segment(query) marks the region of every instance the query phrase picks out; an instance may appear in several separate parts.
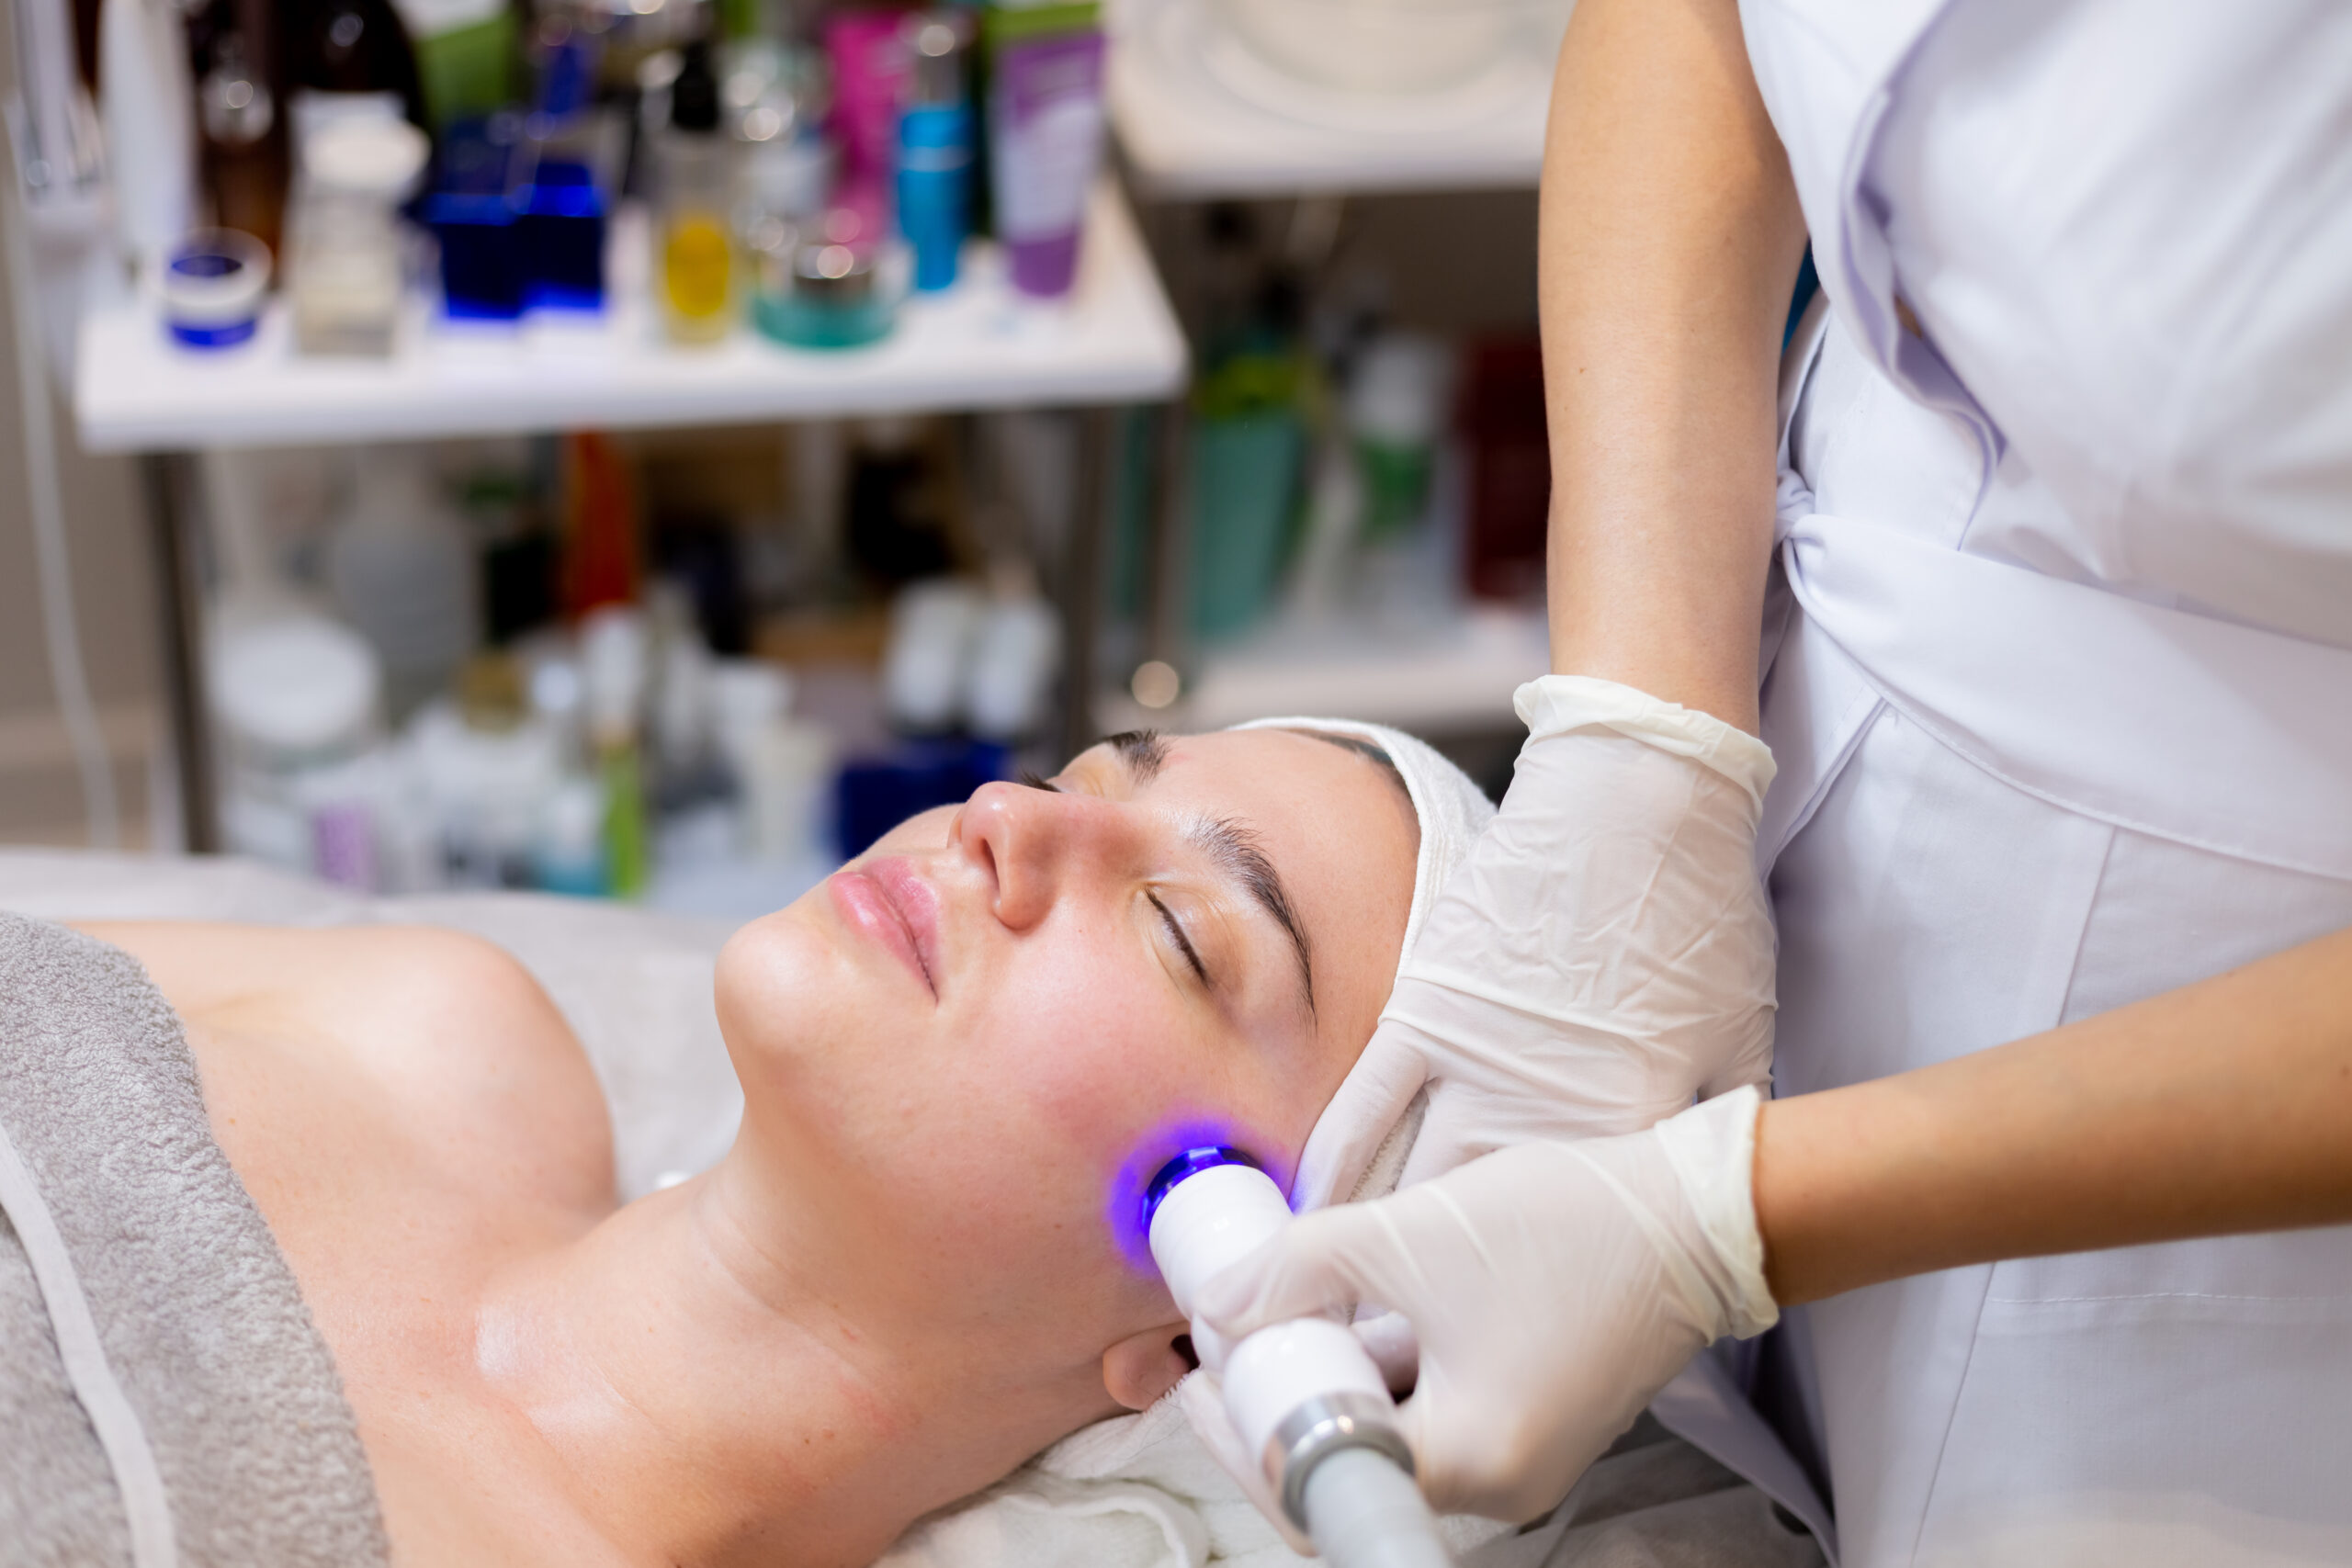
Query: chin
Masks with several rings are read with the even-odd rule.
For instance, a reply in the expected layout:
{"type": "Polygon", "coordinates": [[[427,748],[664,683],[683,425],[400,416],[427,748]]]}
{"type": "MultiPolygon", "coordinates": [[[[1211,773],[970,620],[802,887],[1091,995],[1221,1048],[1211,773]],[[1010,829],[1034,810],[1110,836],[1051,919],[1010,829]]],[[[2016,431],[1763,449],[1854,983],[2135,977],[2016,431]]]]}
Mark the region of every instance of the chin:
{"type": "Polygon", "coordinates": [[[767,1056],[782,1052],[813,1018],[827,1010],[821,1001],[833,977],[823,937],[803,908],[809,898],[822,896],[822,885],[793,904],[743,926],[721,947],[714,970],[714,1006],[722,1034],[741,1072],[746,1051],[767,1056]]]}

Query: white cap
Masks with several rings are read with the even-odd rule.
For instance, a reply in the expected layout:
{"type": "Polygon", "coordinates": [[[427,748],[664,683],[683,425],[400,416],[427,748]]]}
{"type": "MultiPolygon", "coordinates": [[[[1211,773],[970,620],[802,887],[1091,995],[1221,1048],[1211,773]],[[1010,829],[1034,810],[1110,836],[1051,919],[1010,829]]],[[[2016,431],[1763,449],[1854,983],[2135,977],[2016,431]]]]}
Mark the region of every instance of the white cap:
{"type": "Polygon", "coordinates": [[[581,629],[581,659],[586,726],[594,737],[635,736],[646,694],[649,673],[648,634],[643,615],[631,606],[613,604],[590,612],[581,629]]]}
{"type": "Polygon", "coordinates": [[[377,197],[394,204],[409,197],[430,152],[425,134],[403,119],[356,118],[332,121],[315,130],[303,145],[303,171],[315,185],[339,192],[377,197]]]}

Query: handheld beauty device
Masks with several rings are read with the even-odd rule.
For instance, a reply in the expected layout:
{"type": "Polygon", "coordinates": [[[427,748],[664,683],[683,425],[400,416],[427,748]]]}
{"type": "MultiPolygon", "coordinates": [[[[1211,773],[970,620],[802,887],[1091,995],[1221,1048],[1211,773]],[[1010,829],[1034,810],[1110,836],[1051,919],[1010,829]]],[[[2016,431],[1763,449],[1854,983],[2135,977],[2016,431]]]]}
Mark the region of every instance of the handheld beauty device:
{"type": "Polygon", "coordinates": [[[1450,1568],[1451,1562],[1413,1477],[1413,1459],[1396,1426],[1396,1409],[1378,1369],[1351,1328],[1317,1315],[1262,1328],[1232,1344],[1194,1316],[1194,1300],[1202,1284],[1270,1239],[1293,1218],[1281,1190],[1248,1155],[1227,1146],[1186,1149],[1162,1168],[1146,1189],[1143,1215],[1151,1253],[1182,1313],[1193,1321],[1192,1341],[1203,1365],[1220,1378],[1227,1410],[1248,1452],[1258,1454],[1284,1511],[1336,1568],[1450,1568]]]}

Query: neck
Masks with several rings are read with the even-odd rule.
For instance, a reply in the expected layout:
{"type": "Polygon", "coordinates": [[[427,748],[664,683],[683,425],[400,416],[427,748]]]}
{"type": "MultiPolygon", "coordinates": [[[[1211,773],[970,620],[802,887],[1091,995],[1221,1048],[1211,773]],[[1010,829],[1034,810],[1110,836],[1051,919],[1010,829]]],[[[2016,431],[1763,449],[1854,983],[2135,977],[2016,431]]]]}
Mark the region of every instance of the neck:
{"type": "Polygon", "coordinates": [[[1013,1368],[932,1303],[897,1295],[873,1248],[778,1207],[772,1182],[745,1176],[741,1146],[717,1171],[622,1209],[575,1242],[513,1267],[490,1283],[478,1320],[477,1365],[496,1393],[523,1413],[560,1469],[569,1503],[628,1559],[715,1565],[741,1560],[854,1565],[871,1562],[917,1517],[986,1485],[1099,1410],[1104,1401],[1098,1365],[1013,1368]]]}

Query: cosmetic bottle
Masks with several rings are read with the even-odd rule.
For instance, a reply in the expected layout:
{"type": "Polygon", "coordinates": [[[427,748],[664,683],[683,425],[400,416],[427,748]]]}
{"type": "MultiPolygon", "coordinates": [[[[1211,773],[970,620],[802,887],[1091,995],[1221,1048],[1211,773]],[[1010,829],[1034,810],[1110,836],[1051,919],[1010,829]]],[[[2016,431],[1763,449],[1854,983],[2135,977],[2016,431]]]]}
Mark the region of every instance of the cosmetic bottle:
{"type": "Polygon", "coordinates": [[[584,776],[564,778],[544,805],[534,840],[532,874],[540,891],[576,897],[603,897],[610,890],[605,857],[607,806],[599,781],[584,776]]]}
{"type": "Polygon", "coordinates": [[[526,304],[526,272],[521,209],[527,188],[517,173],[522,158],[523,123],[520,115],[504,111],[481,119],[457,122],[444,131],[436,186],[423,204],[423,217],[437,241],[444,314],[451,321],[511,322],[520,318],[526,304]]]}
{"type": "Polygon", "coordinates": [[[100,10],[101,113],[116,225],[120,242],[141,276],[156,277],[194,221],[196,156],[187,38],[178,7],[169,0],[120,0],[100,10]]]}
{"type": "Polygon", "coordinates": [[[1061,624],[1051,606],[1031,587],[993,596],[980,622],[964,682],[963,702],[967,724],[975,736],[1011,743],[1040,735],[1047,718],[1049,699],[1060,671],[1061,624]]]}
{"type": "Polygon", "coordinates": [[[856,213],[864,237],[888,231],[898,123],[904,96],[903,81],[909,62],[899,32],[902,14],[882,7],[838,6],[830,10],[823,26],[823,40],[832,80],[831,128],[841,148],[840,183],[833,202],[856,213]]]}
{"type": "Polygon", "coordinates": [[[684,343],[710,343],[723,337],[732,323],[734,293],[729,209],[733,195],[732,144],[719,134],[718,89],[707,40],[687,44],[680,69],[670,88],[670,120],[660,145],[659,170],[661,217],[656,261],[664,321],[672,340],[684,343]]]}
{"type": "Polygon", "coordinates": [[[820,238],[804,239],[787,228],[780,233],[776,254],[754,255],[760,279],[753,309],[754,322],[763,333],[791,346],[819,349],[854,348],[878,341],[891,332],[903,284],[903,267],[888,268],[874,254],[820,238]]]}
{"type": "Polygon", "coordinates": [[[835,761],[831,734],[821,727],[791,716],[792,678],[785,669],[753,660],[721,660],[713,674],[716,744],[736,784],[741,852],[755,862],[805,865],[826,854],[827,819],[835,761]]]}
{"type": "Polygon", "coordinates": [[[410,30],[427,112],[436,137],[454,120],[490,115],[508,104],[514,95],[510,73],[517,46],[515,9],[507,0],[395,0],[410,30]]]}
{"type": "Polygon", "coordinates": [[[368,639],[382,661],[389,705],[396,719],[446,685],[479,641],[477,564],[466,525],[438,496],[418,454],[393,448],[369,448],[360,452],[346,506],[327,536],[324,563],[326,579],[344,615],[368,639]]]}
{"type": "Polygon", "coordinates": [[[927,291],[944,289],[955,283],[961,246],[969,231],[974,124],[965,79],[968,47],[963,13],[932,12],[910,15],[900,28],[909,56],[897,148],[897,207],[899,228],[913,251],[913,288],[927,291]]]}
{"type": "Polygon", "coordinates": [[[730,41],[723,54],[721,99],[727,131],[738,147],[738,228],[746,237],[762,220],[779,220],[797,228],[808,228],[823,214],[832,196],[839,163],[838,149],[825,129],[831,92],[822,57],[808,48],[753,39],[730,41]]]}
{"type": "Polygon", "coordinates": [[[1360,352],[1345,398],[1345,416],[1362,473],[1366,506],[1363,526],[1366,541],[1377,544],[1404,533],[1420,522],[1428,506],[1437,444],[1443,434],[1451,379],[1451,364],[1442,344],[1423,337],[1393,332],[1375,338],[1360,352]]]}
{"type": "Polygon", "coordinates": [[[407,120],[423,130],[426,123],[421,80],[407,30],[389,0],[326,0],[322,3],[286,5],[281,10],[288,117],[297,181],[302,176],[311,135],[330,122],[354,118],[407,120]]]}
{"type": "Polygon", "coordinates": [[[288,149],[285,120],[273,84],[268,48],[274,42],[265,28],[249,24],[245,14],[261,8],[233,0],[217,0],[210,15],[228,21],[203,47],[209,65],[196,90],[203,178],[217,224],[254,235],[275,254],[279,247],[289,184],[288,149]]]}
{"type": "Polygon", "coordinates": [[[413,194],[429,151],[424,134],[402,120],[359,118],[322,126],[311,138],[301,197],[293,213],[288,277],[297,344],[303,354],[389,356],[404,294],[403,231],[397,209],[413,194]]]}
{"type": "Polygon", "coordinates": [[[1035,11],[1000,9],[989,12],[991,80],[989,107],[991,187],[995,231],[1006,248],[1013,287],[1033,297],[1058,298],[1072,287],[1087,199],[1100,163],[1103,136],[1103,36],[1092,21],[1091,6],[1053,6],[1035,11]],[[1067,13],[1078,25],[1062,25],[1067,13]]]}
{"type": "Polygon", "coordinates": [[[526,122],[517,206],[526,310],[599,313],[605,305],[605,252],[606,226],[621,165],[621,138],[612,118],[597,109],[592,99],[599,62],[595,39],[560,12],[543,17],[537,39],[540,78],[535,107],[526,122]]]}
{"type": "Polygon", "coordinates": [[[648,638],[643,616],[631,606],[609,605],[592,614],[582,626],[581,643],[588,739],[605,805],[603,848],[608,891],[616,897],[634,897],[643,890],[650,871],[639,739],[648,678],[648,638]]]}
{"type": "Polygon", "coordinates": [[[964,716],[964,701],[988,607],[979,589],[961,580],[943,577],[915,582],[901,592],[891,606],[890,631],[882,668],[882,693],[888,721],[901,732],[915,735],[940,734],[953,729],[964,716]]]}

